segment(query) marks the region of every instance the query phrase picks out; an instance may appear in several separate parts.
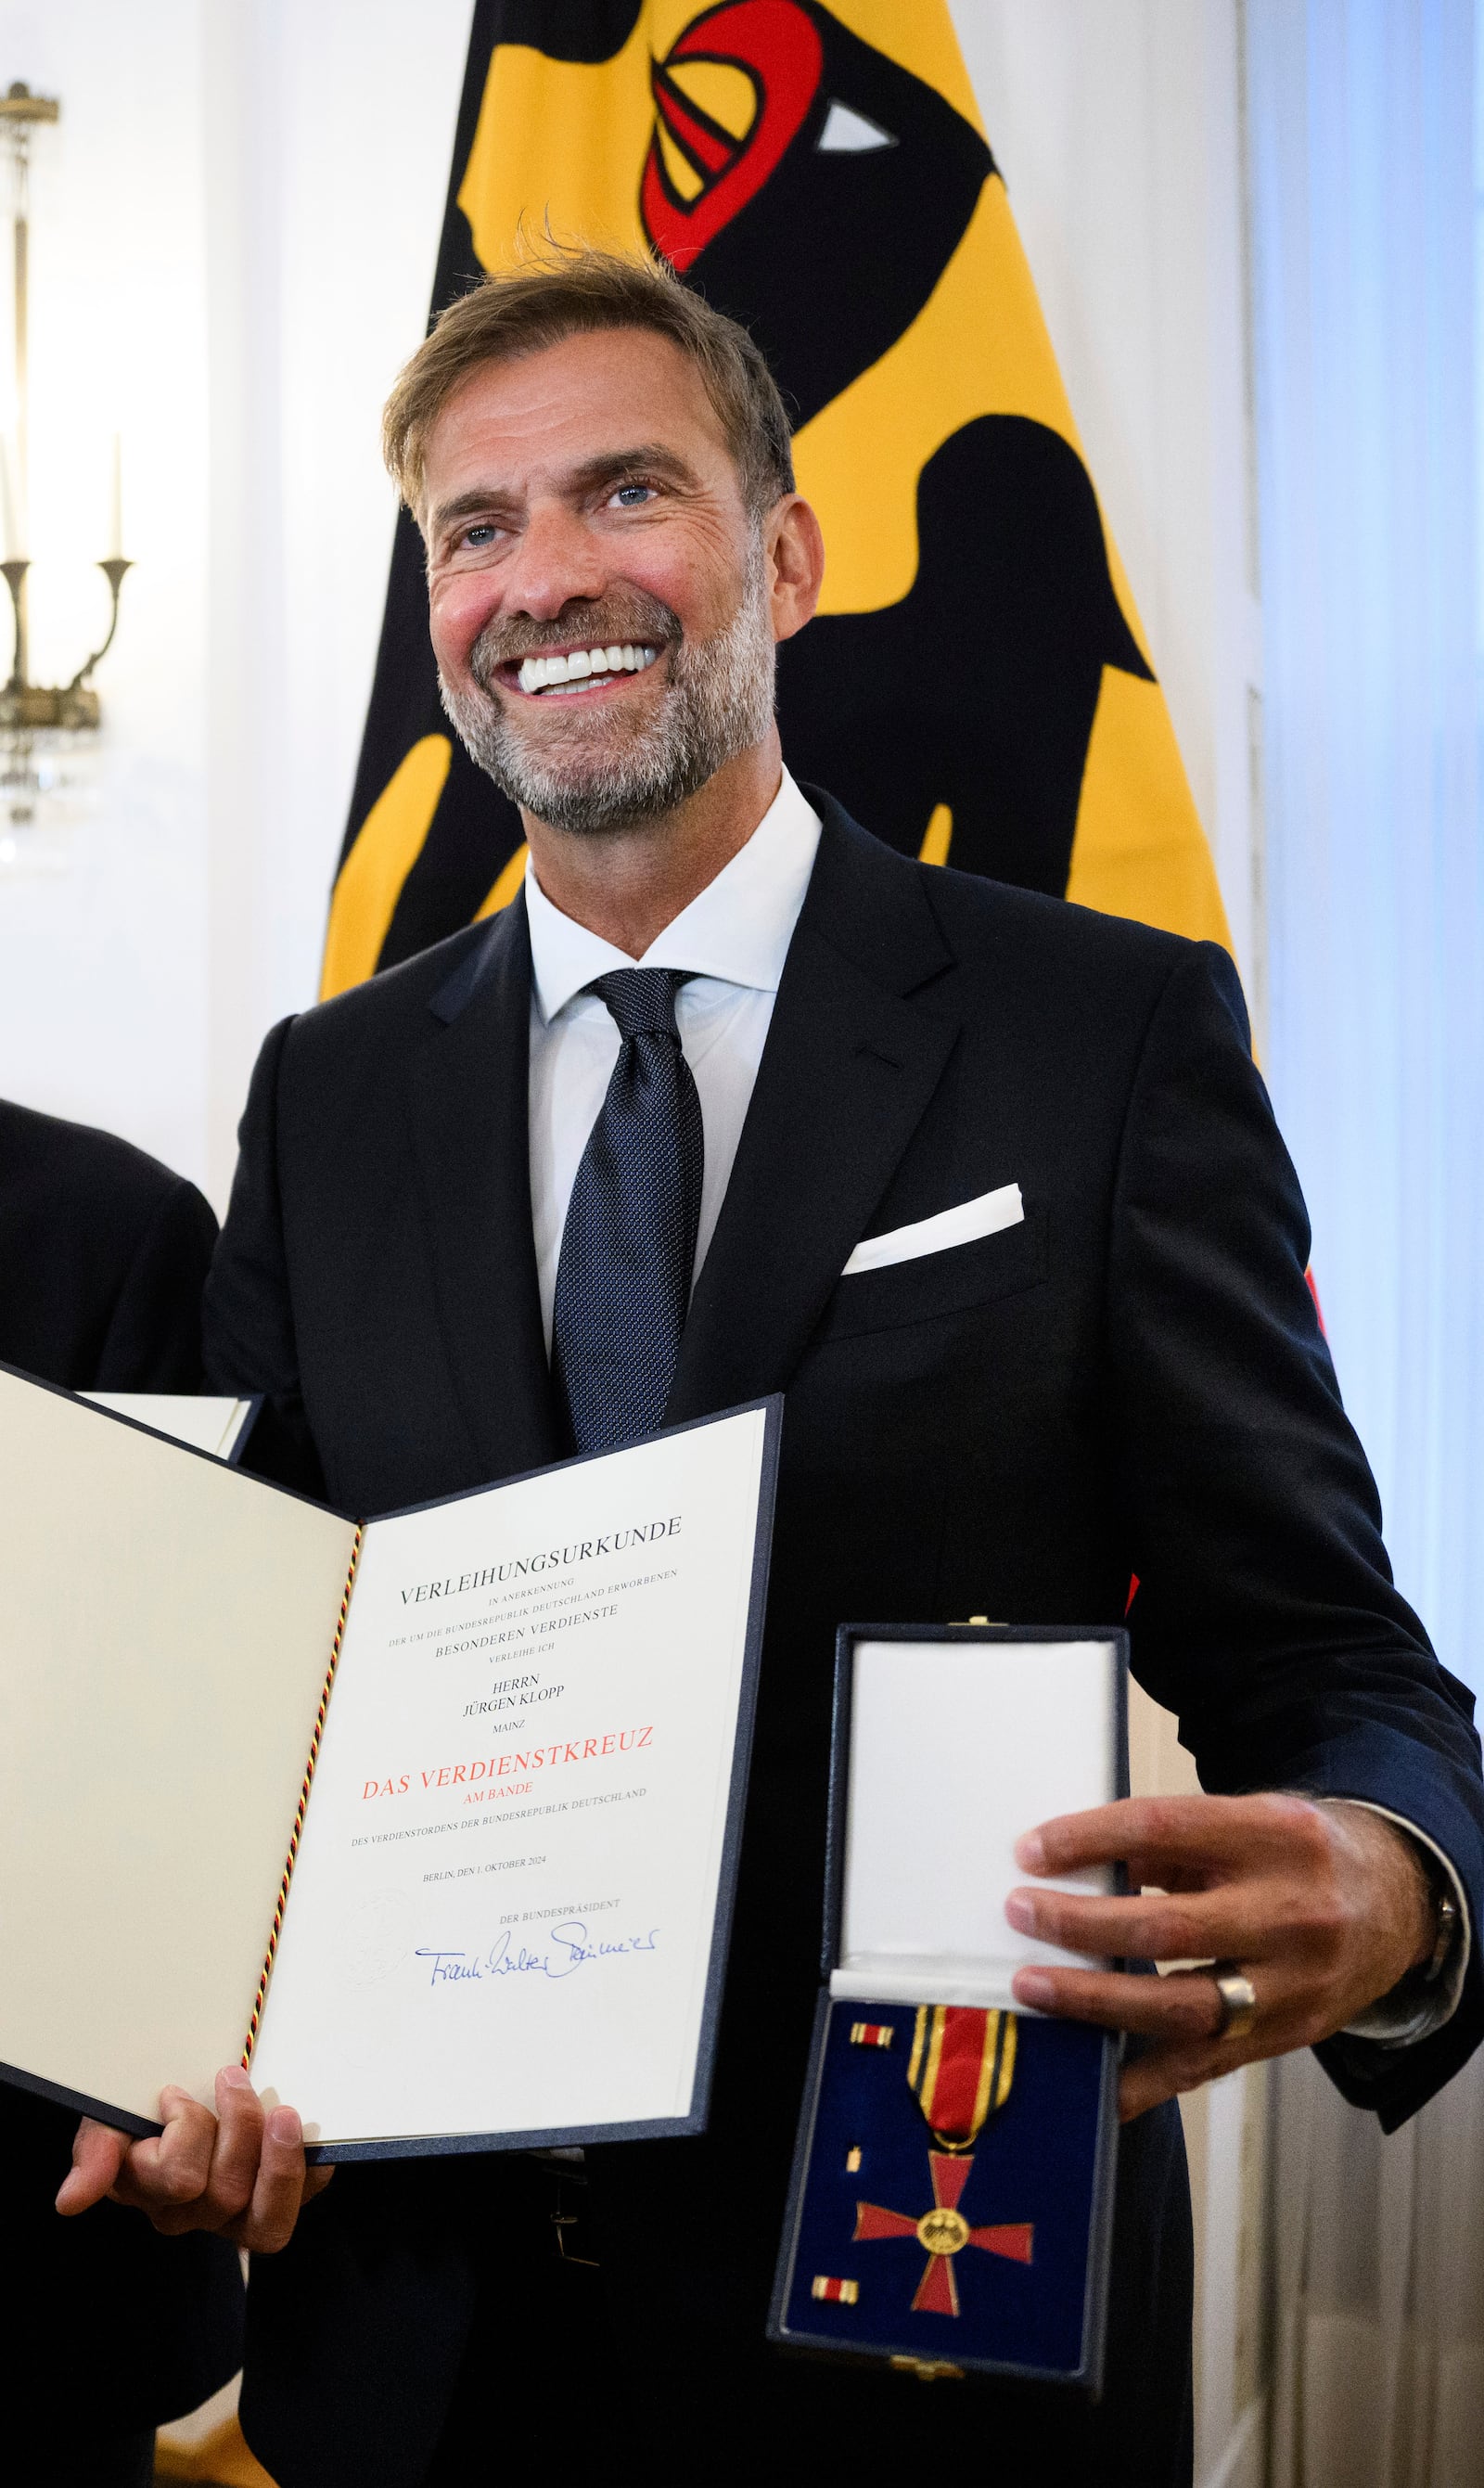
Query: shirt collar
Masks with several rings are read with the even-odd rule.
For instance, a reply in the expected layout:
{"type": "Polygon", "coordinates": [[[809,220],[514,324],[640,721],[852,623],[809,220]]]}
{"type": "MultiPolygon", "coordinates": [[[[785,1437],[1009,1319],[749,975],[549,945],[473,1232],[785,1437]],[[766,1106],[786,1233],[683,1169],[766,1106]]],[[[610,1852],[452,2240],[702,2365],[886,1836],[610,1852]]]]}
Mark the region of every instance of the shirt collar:
{"type": "Polygon", "coordinates": [[[655,941],[639,962],[559,911],[544,893],[528,860],[525,880],[535,1001],[544,1025],[596,978],[616,969],[663,966],[762,991],[775,992],[815,862],[821,832],[821,822],[785,768],[777,795],[747,842],[655,941]]]}

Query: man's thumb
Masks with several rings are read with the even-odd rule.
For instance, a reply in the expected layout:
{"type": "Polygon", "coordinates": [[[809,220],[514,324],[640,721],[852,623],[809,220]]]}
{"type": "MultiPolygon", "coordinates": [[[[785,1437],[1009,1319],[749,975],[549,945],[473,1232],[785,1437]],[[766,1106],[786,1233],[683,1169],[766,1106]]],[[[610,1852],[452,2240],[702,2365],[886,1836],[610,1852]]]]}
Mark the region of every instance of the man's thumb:
{"type": "Polygon", "coordinates": [[[56,2209],[64,2216],[74,2216],[90,2208],[107,2194],[119,2176],[130,2145],[130,2135],[86,2117],[80,2122],[72,2148],[72,2166],[57,2194],[56,2209]]]}

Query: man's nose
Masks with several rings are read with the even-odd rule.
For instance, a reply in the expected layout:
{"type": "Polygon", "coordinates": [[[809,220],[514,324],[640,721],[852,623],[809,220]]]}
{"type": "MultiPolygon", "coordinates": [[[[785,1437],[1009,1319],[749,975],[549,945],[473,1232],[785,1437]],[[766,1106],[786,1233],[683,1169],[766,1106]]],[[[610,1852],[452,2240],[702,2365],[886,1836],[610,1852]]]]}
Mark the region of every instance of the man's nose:
{"type": "Polygon", "coordinates": [[[601,546],[580,514],[556,501],[534,506],[502,580],[504,611],[521,612],[536,621],[553,621],[570,602],[598,599],[607,585],[608,574],[601,546]]]}

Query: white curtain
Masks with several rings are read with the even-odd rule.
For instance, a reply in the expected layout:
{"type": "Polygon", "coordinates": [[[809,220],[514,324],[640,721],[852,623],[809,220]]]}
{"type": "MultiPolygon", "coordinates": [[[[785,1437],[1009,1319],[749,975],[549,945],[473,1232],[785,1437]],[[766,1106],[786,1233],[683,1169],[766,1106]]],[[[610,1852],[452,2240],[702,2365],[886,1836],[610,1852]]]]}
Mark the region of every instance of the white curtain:
{"type": "MultiPolygon", "coordinates": [[[[1454,1672],[1484,1687],[1484,849],[1480,819],[1480,281],[1476,45],[1473,0],[1246,0],[1264,680],[1272,1089],[1314,1213],[1314,1265],[1343,1390],[1378,1474],[1397,1575],[1454,1672]]],[[[1273,2488],[1479,2488],[1484,2479],[1484,2069],[1478,2056],[1447,2091],[1392,2139],[1339,2101],[1311,2058],[1289,2059],[1276,2082],[1276,2276],[1273,2488]]]]}

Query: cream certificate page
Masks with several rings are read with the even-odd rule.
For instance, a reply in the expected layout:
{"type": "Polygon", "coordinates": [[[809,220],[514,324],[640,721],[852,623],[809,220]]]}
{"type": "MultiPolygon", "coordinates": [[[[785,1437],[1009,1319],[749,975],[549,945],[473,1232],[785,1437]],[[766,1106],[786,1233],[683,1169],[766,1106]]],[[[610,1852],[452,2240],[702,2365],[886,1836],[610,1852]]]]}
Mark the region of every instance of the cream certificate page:
{"type": "Polygon", "coordinates": [[[259,2088],[298,2107],[311,2142],[373,2145],[378,2137],[567,2140],[693,2114],[704,2028],[723,1965],[716,1936],[738,1736],[749,1737],[752,1671],[762,1600],[753,1597],[768,1412],[760,1407],[477,1495],[371,1524],[367,1532],[252,2070],[259,2088]]]}

